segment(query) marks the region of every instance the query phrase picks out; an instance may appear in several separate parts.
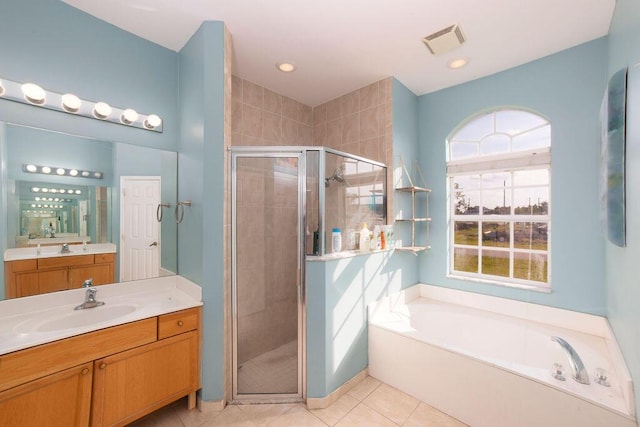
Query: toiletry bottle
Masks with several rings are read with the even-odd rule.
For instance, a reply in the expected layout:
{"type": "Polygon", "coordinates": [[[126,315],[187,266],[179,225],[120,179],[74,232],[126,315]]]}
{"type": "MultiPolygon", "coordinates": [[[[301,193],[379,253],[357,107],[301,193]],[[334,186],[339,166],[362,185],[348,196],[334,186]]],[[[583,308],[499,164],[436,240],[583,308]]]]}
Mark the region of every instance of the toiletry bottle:
{"type": "Polygon", "coordinates": [[[341,233],[339,228],[333,228],[332,233],[332,252],[335,253],[340,252],[342,248],[342,246],[341,233]]]}
{"type": "Polygon", "coordinates": [[[386,248],[386,239],[385,232],[386,231],[382,230],[380,232],[380,245],[382,250],[385,250],[386,248]]]}
{"type": "Polygon", "coordinates": [[[319,255],[319,231],[317,230],[313,232],[313,255],[319,255]]]}
{"type": "Polygon", "coordinates": [[[362,252],[366,252],[370,251],[370,233],[367,227],[367,223],[363,223],[362,229],[360,230],[359,243],[359,250],[362,252]]]}
{"type": "Polygon", "coordinates": [[[41,246],[39,242],[37,245],[37,255],[40,255],[41,253],[41,246]]]}

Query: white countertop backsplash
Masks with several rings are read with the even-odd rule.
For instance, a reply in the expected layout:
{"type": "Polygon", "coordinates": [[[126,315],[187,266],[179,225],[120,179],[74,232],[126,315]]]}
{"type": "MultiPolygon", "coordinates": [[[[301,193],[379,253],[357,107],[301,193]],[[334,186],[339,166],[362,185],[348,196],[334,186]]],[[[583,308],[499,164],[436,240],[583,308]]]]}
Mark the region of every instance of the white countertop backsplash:
{"type": "Polygon", "coordinates": [[[107,253],[116,253],[116,245],[112,243],[87,244],[85,251],[82,244],[69,245],[70,253],[60,253],[62,245],[46,246],[41,246],[39,255],[36,246],[21,248],[11,248],[6,250],[4,254],[4,261],[9,261],[58,257],[96,254],[107,253]]]}
{"type": "Polygon", "coordinates": [[[149,279],[97,286],[96,300],[105,302],[105,306],[82,310],[89,311],[120,304],[135,305],[136,309],[132,312],[114,319],[68,329],[42,332],[36,330],[39,325],[54,318],[81,311],[74,311],[75,307],[84,302],[86,289],[76,289],[0,301],[0,355],[42,344],[101,329],[203,305],[201,287],[179,275],[149,279]]]}

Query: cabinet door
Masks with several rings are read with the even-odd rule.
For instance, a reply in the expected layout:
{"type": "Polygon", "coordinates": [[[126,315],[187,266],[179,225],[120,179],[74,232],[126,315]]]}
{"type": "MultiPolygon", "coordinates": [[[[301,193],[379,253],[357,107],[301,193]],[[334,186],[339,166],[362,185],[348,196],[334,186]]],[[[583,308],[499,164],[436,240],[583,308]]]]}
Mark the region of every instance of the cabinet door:
{"type": "Polygon", "coordinates": [[[88,426],[90,415],[92,377],[92,363],[87,363],[27,383],[7,390],[0,393],[0,424],[4,427],[35,427],[50,426],[55,427],[88,426]]]}
{"type": "Polygon", "coordinates": [[[94,387],[92,407],[92,426],[122,426],[167,404],[197,390],[199,381],[198,331],[192,331],[95,361],[94,387]]]}
{"type": "Polygon", "coordinates": [[[17,273],[15,277],[16,288],[18,297],[34,295],[68,289],[68,268],[64,267],[50,270],[42,270],[34,272],[17,273]]]}
{"type": "Polygon", "coordinates": [[[109,284],[114,283],[113,272],[113,264],[104,263],[106,264],[99,264],[84,266],[73,266],[69,268],[69,276],[70,288],[72,289],[81,287],[83,282],[89,278],[93,278],[93,284],[96,285],[109,284]]]}

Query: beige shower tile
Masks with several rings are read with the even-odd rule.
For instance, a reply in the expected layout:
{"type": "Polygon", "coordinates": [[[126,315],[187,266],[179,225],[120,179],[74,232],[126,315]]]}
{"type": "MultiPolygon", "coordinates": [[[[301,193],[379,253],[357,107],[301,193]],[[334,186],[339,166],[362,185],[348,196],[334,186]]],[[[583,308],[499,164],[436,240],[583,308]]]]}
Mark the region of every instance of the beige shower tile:
{"type": "Polygon", "coordinates": [[[314,125],[313,134],[313,145],[319,146],[323,146],[327,145],[327,125],[328,124],[324,123],[314,125]]]}
{"type": "Polygon", "coordinates": [[[312,107],[299,103],[298,106],[298,121],[306,125],[312,125],[313,123],[313,114],[312,107]]]}
{"type": "Polygon", "coordinates": [[[282,119],[282,141],[284,145],[298,145],[298,122],[292,119],[284,117],[282,119]]]}
{"type": "Polygon", "coordinates": [[[305,125],[298,123],[298,141],[295,145],[305,145],[309,146],[314,145],[313,134],[313,130],[312,126],[305,125]]]}
{"type": "Polygon", "coordinates": [[[327,145],[331,147],[337,148],[342,145],[343,131],[343,120],[344,119],[340,118],[335,120],[329,121],[327,125],[327,145]]]}
{"type": "Polygon", "coordinates": [[[267,141],[278,143],[282,143],[282,116],[264,111],[263,115],[263,119],[262,138],[267,141]]]}
{"type": "Polygon", "coordinates": [[[395,423],[363,404],[359,404],[344,417],[334,426],[338,427],[397,427],[395,423]]]}
{"type": "Polygon", "coordinates": [[[342,97],[343,101],[343,115],[345,116],[350,115],[356,113],[360,111],[360,101],[359,90],[355,91],[347,94],[342,97]]]}
{"type": "Polygon", "coordinates": [[[325,103],[320,105],[313,108],[313,124],[316,125],[327,122],[327,104],[325,103]]]}
{"type": "Polygon", "coordinates": [[[263,109],[263,102],[264,94],[263,96],[264,89],[260,86],[246,80],[243,80],[243,84],[242,95],[243,103],[253,106],[260,109],[263,109]]]}
{"type": "Polygon", "coordinates": [[[242,115],[243,105],[241,101],[234,99],[232,102],[231,120],[232,126],[232,132],[242,132],[242,115]]]}
{"type": "Polygon", "coordinates": [[[294,120],[298,120],[298,107],[299,103],[293,99],[283,96],[282,105],[282,114],[283,116],[294,120]]]}
{"type": "Polygon", "coordinates": [[[282,104],[283,96],[277,93],[267,89],[264,89],[264,110],[268,112],[280,115],[282,114],[282,104]]]}
{"type": "Polygon", "coordinates": [[[360,114],[356,113],[348,116],[346,116],[343,127],[343,134],[342,143],[345,144],[356,142],[358,142],[360,138],[360,114]]]}
{"type": "Polygon", "coordinates": [[[367,406],[398,424],[404,423],[418,406],[420,402],[415,398],[392,387],[386,384],[381,384],[378,388],[369,395],[363,402],[367,406]]]}
{"type": "Polygon", "coordinates": [[[255,137],[261,137],[263,117],[263,112],[261,109],[245,104],[244,103],[242,111],[242,134],[245,135],[255,137]]]}
{"type": "Polygon", "coordinates": [[[237,100],[242,102],[242,94],[243,80],[240,78],[234,75],[233,77],[232,75],[232,96],[233,100],[237,100]]]}
{"type": "Polygon", "coordinates": [[[378,82],[377,82],[364,87],[359,90],[360,102],[360,110],[365,110],[377,106],[379,103],[379,97],[378,82]]]}
{"type": "Polygon", "coordinates": [[[380,161],[379,146],[378,142],[380,138],[373,138],[360,142],[359,155],[375,161],[380,161]]]}
{"type": "Polygon", "coordinates": [[[343,116],[343,107],[341,98],[337,98],[332,100],[327,103],[327,120],[328,122],[339,118],[343,116]]]}
{"type": "Polygon", "coordinates": [[[380,123],[379,116],[379,111],[378,107],[374,107],[366,110],[361,111],[360,116],[360,140],[365,140],[379,136],[378,135],[380,123]]]}

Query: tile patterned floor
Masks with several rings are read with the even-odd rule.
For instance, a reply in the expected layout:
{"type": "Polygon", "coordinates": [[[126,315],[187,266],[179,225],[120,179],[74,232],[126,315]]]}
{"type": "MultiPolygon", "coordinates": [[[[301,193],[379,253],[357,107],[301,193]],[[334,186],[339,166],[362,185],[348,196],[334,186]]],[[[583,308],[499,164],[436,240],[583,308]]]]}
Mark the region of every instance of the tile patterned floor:
{"type": "Polygon", "coordinates": [[[238,387],[239,393],[245,394],[260,393],[296,393],[298,388],[297,375],[297,365],[298,361],[297,352],[297,341],[292,341],[273,350],[260,355],[242,364],[238,372],[238,387]]]}
{"type": "Polygon", "coordinates": [[[186,400],[182,399],[159,410],[132,424],[131,427],[212,427],[217,426],[252,427],[324,427],[328,426],[345,427],[405,426],[410,427],[464,427],[463,423],[406,394],[371,377],[367,377],[326,409],[309,410],[302,404],[229,405],[222,411],[202,412],[195,410],[190,412],[186,410],[186,400]]]}

